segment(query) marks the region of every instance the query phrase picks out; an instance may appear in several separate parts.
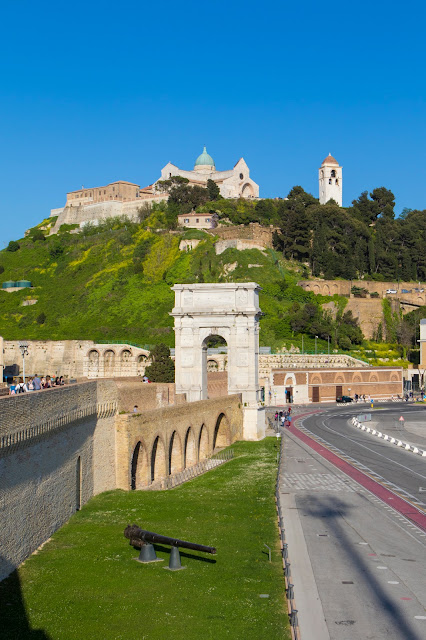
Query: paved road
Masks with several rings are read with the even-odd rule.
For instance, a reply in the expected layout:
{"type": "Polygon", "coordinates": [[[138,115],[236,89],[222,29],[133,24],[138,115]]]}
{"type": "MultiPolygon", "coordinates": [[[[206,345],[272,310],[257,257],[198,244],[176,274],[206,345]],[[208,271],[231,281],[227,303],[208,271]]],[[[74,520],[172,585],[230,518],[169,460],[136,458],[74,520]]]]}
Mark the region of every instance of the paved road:
{"type": "MultiPolygon", "coordinates": [[[[375,485],[375,477],[383,490],[390,494],[386,486],[395,492],[396,485],[403,497],[411,502],[423,502],[424,496],[418,493],[418,487],[426,483],[426,460],[370,437],[347,424],[354,411],[345,406],[297,420],[299,425],[320,441],[311,445],[301,441],[297,430],[284,432],[284,453],[280,477],[280,493],[301,631],[303,640],[424,640],[426,636],[426,581],[425,577],[426,533],[391,507],[392,503],[381,500],[367,486],[362,486],[352,478],[350,473],[342,473],[348,463],[342,460],[341,470],[324,458],[325,441],[343,451],[348,462],[354,459],[374,472],[365,474],[367,481],[375,485]]],[[[389,407],[390,411],[400,412],[401,408],[389,407]]],[[[423,510],[422,503],[414,508],[423,510]]],[[[415,419],[421,421],[421,413],[415,419]]]]}
{"type": "MultiPolygon", "coordinates": [[[[386,484],[391,487],[426,514],[426,459],[397,447],[385,441],[357,429],[348,420],[358,413],[355,406],[329,411],[304,419],[301,425],[309,433],[313,434],[349,456],[374,474],[386,484]]],[[[426,408],[406,405],[396,407],[389,405],[372,412],[372,419],[381,431],[393,435],[397,432],[404,441],[410,440],[410,433],[399,426],[399,416],[404,416],[406,426],[413,424],[419,425],[423,422],[424,436],[418,435],[415,439],[418,445],[426,444],[426,408]]]]}

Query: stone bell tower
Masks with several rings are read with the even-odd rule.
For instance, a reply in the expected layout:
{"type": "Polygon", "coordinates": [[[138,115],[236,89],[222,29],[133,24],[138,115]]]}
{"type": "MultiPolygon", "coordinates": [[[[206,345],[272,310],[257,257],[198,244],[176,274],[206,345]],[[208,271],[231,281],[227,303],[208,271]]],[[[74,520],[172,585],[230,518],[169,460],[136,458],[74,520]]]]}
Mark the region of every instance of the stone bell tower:
{"type": "Polygon", "coordinates": [[[342,168],[331,154],[329,154],[322,163],[319,169],[319,198],[320,204],[325,204],[331,199],[335,200],[339,206],[342,206],[342,168]]]}

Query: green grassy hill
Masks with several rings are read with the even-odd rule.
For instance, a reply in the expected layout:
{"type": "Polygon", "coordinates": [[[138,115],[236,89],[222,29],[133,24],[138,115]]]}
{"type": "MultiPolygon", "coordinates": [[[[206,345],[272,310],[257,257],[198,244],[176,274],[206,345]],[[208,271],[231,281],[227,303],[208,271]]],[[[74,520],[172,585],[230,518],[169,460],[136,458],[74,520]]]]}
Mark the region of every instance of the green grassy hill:
{"type": "MultiPolygon", "coordinates": [[[[243,281],[256,281],[262,288],[260,303],[265,316],[261,319],[261,343],[277,348],[285,344],[298,344],[301,338],[291,331],[286,311],[295,301],[306,302],[315,298],[294,285],[302,275],[302,268],[283,260],[282,255],[271,250],[263,252],[255,249],[242,251],[230,249],[217,256],[214,250],[215,239],[209,234],[197,231],[182,233],[152,232],[145,225],[115,219],[97,227],[73,234],[67,232],[37,240],[30,235],[19,241],[19,250],[0,252],[0,266],[4,268],[1,281],[28,279],[34,288],[10,293],[0,291],[0,333],[6,339],[79,339],[128,341],[144,345],[164,342],[170,346],[174,344],[173,320],[169,315],[175,298],[170,288],[175,283],[243,281]],[[199,245],[191,252],[179,251],[181,237],[200,239],[199,245]],[[23,306],[24,301],[37,299],[37,304],[23,306]]],[[[305,339],[305,348],[309,348],[309,338],[305,339]]]]}

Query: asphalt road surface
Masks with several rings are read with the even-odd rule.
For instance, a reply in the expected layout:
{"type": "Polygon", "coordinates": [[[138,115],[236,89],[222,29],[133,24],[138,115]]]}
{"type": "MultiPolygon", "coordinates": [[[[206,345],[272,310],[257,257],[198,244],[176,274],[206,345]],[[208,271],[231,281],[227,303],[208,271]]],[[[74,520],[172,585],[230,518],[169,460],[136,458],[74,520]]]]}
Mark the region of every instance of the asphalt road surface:
{"type": "MultiPolygon", "coordinates": [[[[350,424],[350,418],[366,409],[355,405],[339,407],[297,418],[291,429],[284,430],[284,452],[280,475],[280,495],[299,620],[303,640],[426,640],[426,494],[420,490],[426,487],[426,458],[396,447],[357,429],[350,424]]],[[[391,404],[372,411],[372,417],[386,434],[390,429],[399,430],[406,440],[426,444],[426,408],[391,404]],[[403,427],[398,421],[402,413],[405,419],[403,427]]],[[[306,413],[314,411],[315,407],[308,407],[306,413]]]]}

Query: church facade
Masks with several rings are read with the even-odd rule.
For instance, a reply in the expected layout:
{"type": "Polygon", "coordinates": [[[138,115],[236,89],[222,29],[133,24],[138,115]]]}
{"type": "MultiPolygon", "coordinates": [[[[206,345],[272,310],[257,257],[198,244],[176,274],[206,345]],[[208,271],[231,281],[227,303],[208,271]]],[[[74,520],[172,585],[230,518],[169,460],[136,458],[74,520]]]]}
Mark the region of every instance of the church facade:
{"type": "Polygon", "coordinates": [[[161,171],[161,178],[156,182],[154,186],[156,190],[161,192],[161,181],[167,180],[175,176],[179,176],[188,179],[191,186],[197,185],[205,188],[209,179],[216,183],[220,190],[220,194],[225,198],[259,198],[259,186],[250,177],[250,169],[242,157],[231,170],[219,171],[216,170],[215,163],[212,157],[208,154],[205,145],[204,150],[198,157],[195,162],[193,171],[180,169],[175,165],[169,162],[161,171]]]}

